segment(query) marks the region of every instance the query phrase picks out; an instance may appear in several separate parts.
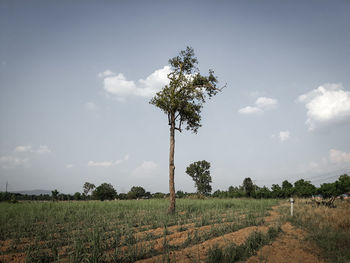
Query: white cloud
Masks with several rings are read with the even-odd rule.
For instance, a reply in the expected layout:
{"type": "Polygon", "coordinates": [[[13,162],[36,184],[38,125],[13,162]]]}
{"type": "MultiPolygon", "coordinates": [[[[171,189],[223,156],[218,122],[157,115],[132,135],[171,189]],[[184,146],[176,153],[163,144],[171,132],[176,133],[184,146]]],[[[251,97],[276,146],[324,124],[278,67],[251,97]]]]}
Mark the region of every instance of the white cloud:
{"type": "Polygon", "coordinates": [[[283,142],[289,139],[290,137],[290,132],[288,131],[280,131],[279,134],[279,139],[282,143],[283,142]]]}
{"type": "Polygon", "coordinates": [[[138,87],[136,91],[136,95],[146,97],[152,97],[166,85],[169,83],[168,75],[171,71],[170,66],[165,66],[161,69],[159,69],[155,71],[144,80],[145,79],[140,79],[138,82],[138,87]]]}
{"type": "Polygon", "coordinates": [[[87,165],[91,167],[109,167],[118,165],[124,162],[129,160],[130,155],[128,154],[127,154],[122,158],[124,159],[119,159],[115,161],[100,161],[102,162],[89,161],[87,165]]]}
{"type": "Polygon", "coordinates": [[[269,110],[275,109],[277,107],[278,103],[279,102],[275,99],[266,97],[259,97],[255,102],[255,106],[247,106],[238,110],[238,113],[243,114],[261,114],[266,111],[269,110]]]}
{"type": "Polygon", "coordinates": [[[132,175],[136,177],[144,178],[147,177],[152,177],[155,173],[158,167],[158,166],[155,162],[151,161],[143,161],[143,163],[132,171],[132,175]]]}
{"type": "Polygon", "coordinates": [[[106,70],[105,71],[98,74],[98,78],[99,76],[101,78],[111,76],[116,74],[114,73],[108,69],[106,70]]]}
{"type": "Polygon", "coordinates": [[[169,83],[167,76],[171,71],[170,66],[164,66],[163,68],[155,71],[151,74],[145,79],[140,79],[137,81],[127,80],[125,76],[121,73],[117,74],[117,75],[109,71],[107,72],[99,73],[99,76],[103,77],[104,90],[109,94],[116,96],[120,98],[132,96],[151,97],[155,95],[156,92],[160,91],[163,87],[169,83]]]}
{"type": "Polygon", "coordinates": [[[0,159],[0,163],[2,168],[11,168],[23,165],[27,163],[28,161],[28,159],[20,158],[12,156],[1,156],[0,159]]]}
{"type": "Polygon", "coordinates": [[[93,111],[97,110],[97,105],[95,103],[91,102],[86,102],[84,106],[85,106],[85,109],[89,111],[93,111]]]}
{"type": "Polygon", "coordinates": [[[261,108],[248,106],[240,109],[239,110],[238,112],[242,114],[259,114],[263,113],[263,110],[259,109],[261,108]]]}
{"type": "Polygon", "coordinates": [[[135,94],[137,89],[135,84],[134,81],[128,81],[122,73],[119,74],[115,76],[109,77],[104,78],[104,88],[108,93],[119,96],[130,96],[135,94]]]}
{"type": "Polygon", "coordinates": [[[329,152],[329,158],[332,163],[345,163],[350,162],[350,153],[340,151],[335,149],[331,149],[329,152]]]}
{"type": "Polygon", "coordinates": [[[255,103],[257,107],[263,110],[272,109],[276,108],[278,103],[276,99],[269,98],[265,97],[259,97],[256,101],[255,103]]]}
{"type": "Polygon", "coordinates": [[[321,126],[328,126],[332,124],[337,124],[345,122],[350,120],[350,92],[344,89],[341,84],[325,84],[311,91],[298,97],[298,101],[304,103],[307,110],[307,119],[306,123],[310,131],[311,131],[321,126]]]}
{"type": "Polygon", "coordinates": [[[75,167],[75,165],[73,164],[67,164],[66,167],[68,169],[75,167]]]}
{"type": "Polygon", "coordinates": [[[19,153],[31,153],[44,154],[51,153],[51,151],[48,146],[44,145],[40,145],[39,148],[35,149],[30,145],[25,145],[23,146],[19,146],[15,147],[14,152],[19,153]]]}

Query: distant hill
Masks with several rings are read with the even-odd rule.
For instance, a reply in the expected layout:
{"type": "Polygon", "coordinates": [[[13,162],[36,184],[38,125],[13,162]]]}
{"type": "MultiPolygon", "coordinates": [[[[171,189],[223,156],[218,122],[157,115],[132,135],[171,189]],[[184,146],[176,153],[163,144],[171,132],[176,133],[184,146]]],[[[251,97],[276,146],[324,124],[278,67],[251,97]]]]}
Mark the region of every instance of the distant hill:
{"type": "Polygon", "coordinates": [[[11,191],[11,193],[17,193],[25,195],[42,195],[40,194],[44,195],[46,194],[51,195],[51,191],[49,190],[25,190],[21,191],[11,191]]]}

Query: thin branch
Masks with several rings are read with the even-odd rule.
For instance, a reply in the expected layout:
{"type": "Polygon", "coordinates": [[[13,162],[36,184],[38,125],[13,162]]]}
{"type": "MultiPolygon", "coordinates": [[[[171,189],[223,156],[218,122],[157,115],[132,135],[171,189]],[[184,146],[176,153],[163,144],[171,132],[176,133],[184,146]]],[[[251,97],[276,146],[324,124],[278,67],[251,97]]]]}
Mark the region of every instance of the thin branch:
{"type": "Polygon", "coordinates": [[[181,126],[183,121],[181,117],[180,120],[179,127],[180,133],[181,131],[181,126]]]}

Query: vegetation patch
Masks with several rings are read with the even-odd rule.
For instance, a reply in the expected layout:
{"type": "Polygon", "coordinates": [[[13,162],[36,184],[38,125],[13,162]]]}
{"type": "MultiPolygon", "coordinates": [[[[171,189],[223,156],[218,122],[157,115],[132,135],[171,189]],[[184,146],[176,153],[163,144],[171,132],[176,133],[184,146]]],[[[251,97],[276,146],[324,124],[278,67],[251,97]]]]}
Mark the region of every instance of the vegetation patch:
{"type": "Polygon", "coordinates": [[[235,243],[230,243],[222,247],[216,244],[208,250],[207,263],[219,263],[217,262],[226,263],[234,262],[244,260],[255,254],[258,249],[265,245],[269,243],[276,238],[281,229],[280,227],[270,227],[267,234],[260,232],[255,231],[251,233],[243,244],[239,245],[233,244],[235,243]]]}
{"type": "MultiPolygon", "coordinates": [[[[325,206],[313,207],[307,204],[307,200],[297,200],[295,207],[295,212],[293,217],[287,217],[286,220],[288,220],[294,225],[306,230],[308,234],[308,238],[312,241],[316,243],[321,250],[324,258],[331,262],[350,262],[350,253],[349,249],[350,245],[350,220],[349,216],[350,210],[350,200],[336,200],[336,208],[329,208],[325,206]]],[[[287,214],[287,208],[284,208],[284,214],[287,214]]]]}

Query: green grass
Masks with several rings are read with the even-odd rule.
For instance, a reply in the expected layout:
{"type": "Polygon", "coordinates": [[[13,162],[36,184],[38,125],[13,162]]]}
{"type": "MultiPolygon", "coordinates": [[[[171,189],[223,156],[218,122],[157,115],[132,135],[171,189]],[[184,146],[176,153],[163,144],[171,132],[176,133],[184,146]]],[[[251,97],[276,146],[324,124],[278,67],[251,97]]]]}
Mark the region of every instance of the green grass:
{"type": "Polygon", "coordinates": [[[168,200],[150,199],[152,200],[99,201],[59,202],[21,202],[14,204],[0,203],[0,241],[10,242],[11,246],[1,252],[0,256],[6,254],[18,252],[26,252],[28,262],[34,262],[59,261],[59,258],[68,258],[70,262],[92,262],[115,261],[132,262],[138,259],[145,258],[161,253],[169,253],[169,249],[176,250],[184,246],[164,246],[166,251],[153,251],[152,241],[167,236],[174,232],[188,231],[188,224],[193,224],[191,228],[198,228],[209,225],[220,224],[224,221],[230,224],[225,226],[212,227],[207,231],[190,235],[186,245],[193,245],[208,239],[234,231],[244,226],[259,224],[268,211],[277,201],[273,200],[229,199],[208,199],[204,200],[182,199],[177,200],[177,210],[175,215],[168,215],[167,210],[169,204],[168,200]],[[140,239],[135,233],[162,227],[163,231],[160,235],[146,234],[140,239]],[[139,242],[149,242],[144,245],[140,246],[139,242]],[[171,231],[168,228],[172,226],[176,226],[171,231]]]}

